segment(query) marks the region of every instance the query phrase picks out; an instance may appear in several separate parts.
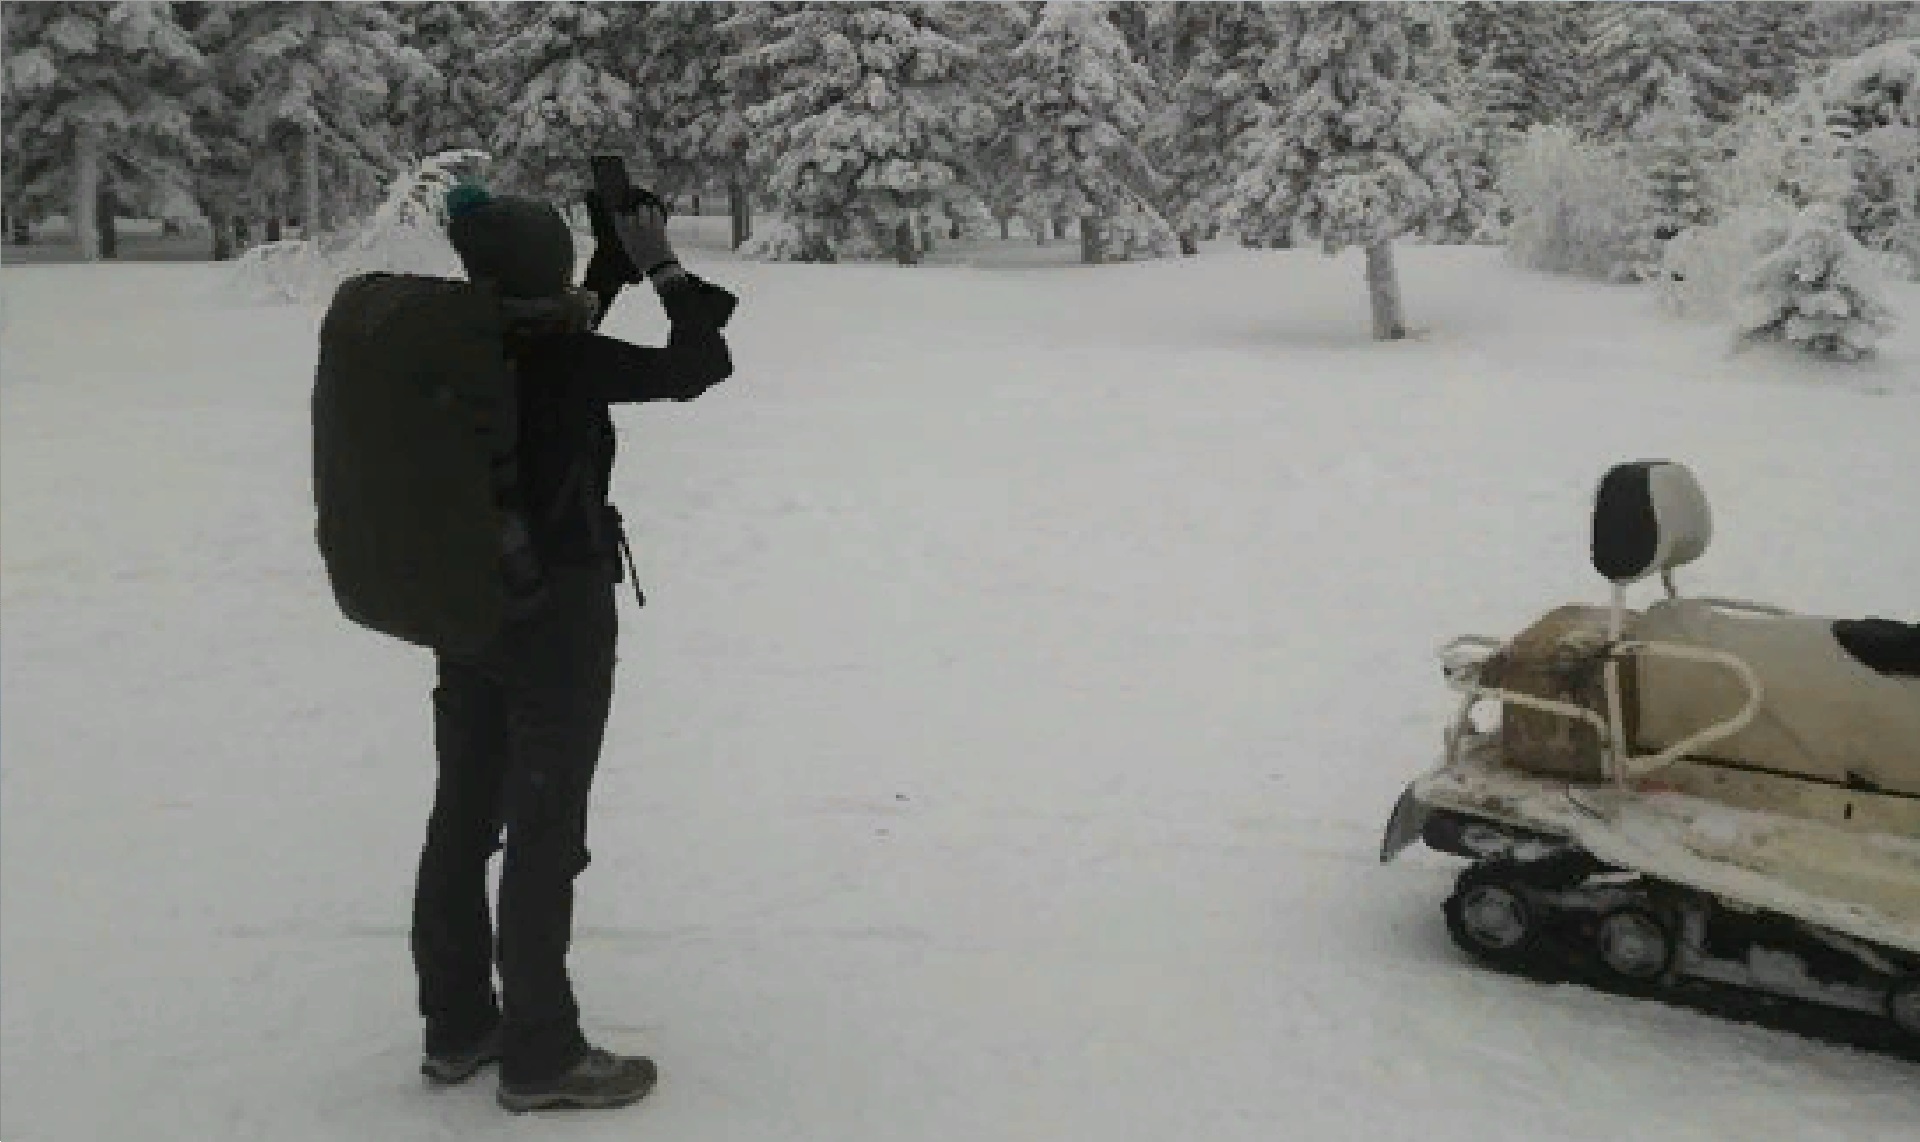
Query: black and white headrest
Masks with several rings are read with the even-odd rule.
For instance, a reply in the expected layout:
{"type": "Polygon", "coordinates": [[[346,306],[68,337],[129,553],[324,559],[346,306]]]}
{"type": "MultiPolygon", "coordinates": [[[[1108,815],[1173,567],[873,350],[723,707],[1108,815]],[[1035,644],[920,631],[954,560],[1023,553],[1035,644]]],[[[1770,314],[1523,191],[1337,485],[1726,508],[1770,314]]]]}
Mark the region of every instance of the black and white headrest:
{"type": "Polygon", "coordinates": [[[1596,494],[1593,518],[1592,557],[1596,570],[1608,580],[1623,587],[1691,562],[1703,555],[1712,536],[1711,514],[1703,491],[1691,471],[1682,464],[1666,461],[1644,461],[1614,466],[1602,479],[1596,494]]]}

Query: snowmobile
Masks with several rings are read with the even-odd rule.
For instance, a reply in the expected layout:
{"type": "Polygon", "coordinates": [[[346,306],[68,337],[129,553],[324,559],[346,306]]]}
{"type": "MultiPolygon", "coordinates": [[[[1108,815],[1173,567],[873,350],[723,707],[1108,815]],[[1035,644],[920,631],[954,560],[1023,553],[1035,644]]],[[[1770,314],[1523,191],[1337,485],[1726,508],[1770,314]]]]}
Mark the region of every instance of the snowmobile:
{"type": "Polygon", "coordinates": [[[1391,814],[1379,856],[1387,864],[1415,842],[1468,861],[1442,909],[1453,942],[1487,967],[1590,981],[1609,990],[1650,996],[1698,985],[1862,1021],[1906,1048],[1920,1048],[1920,679],[1911,662],[1883,661],[1843,634],[1861,621],[1805,616],[1763,603],[1680,595],[1673,574],[1705,553],[1713,530],[1707,500],[1692,472],[1677,462],[1649,461],[1615,466],[1601,480],[1592,505],[1592,562],[1613,589],[1608,606],[1559,606],[1507,641],[1467,635],[1440,648],[1441,672],[1462,703],[1445,732],[1443,762],[1410,784],[1391,814]],[[1630,589],[1658,575],[1665,595],[1640,609],[1628,607],[1630,589]]]}

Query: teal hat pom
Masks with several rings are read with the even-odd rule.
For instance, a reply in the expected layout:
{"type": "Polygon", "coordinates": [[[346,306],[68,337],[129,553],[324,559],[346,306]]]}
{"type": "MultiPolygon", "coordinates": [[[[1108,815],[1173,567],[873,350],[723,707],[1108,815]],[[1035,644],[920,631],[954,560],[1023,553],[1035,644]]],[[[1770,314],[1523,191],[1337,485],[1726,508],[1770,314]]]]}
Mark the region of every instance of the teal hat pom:
{"type": "Polygon", "coordinates": [[[471,182],[462,182],[451,189],[446,195],[445,204],[447,216],[450,221],[475,212],[491,203],[494,196],[482,185],[471,182]]]}

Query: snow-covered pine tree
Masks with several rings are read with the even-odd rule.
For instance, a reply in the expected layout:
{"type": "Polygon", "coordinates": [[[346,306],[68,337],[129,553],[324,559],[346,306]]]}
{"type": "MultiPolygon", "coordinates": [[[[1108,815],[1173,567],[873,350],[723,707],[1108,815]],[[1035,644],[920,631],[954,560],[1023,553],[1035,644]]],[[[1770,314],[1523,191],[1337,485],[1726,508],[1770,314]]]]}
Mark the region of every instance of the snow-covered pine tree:
{"type": "Polygon", "coordinates": [[[1813,354],[1853,360],[1873,353],[1879,339],[1896,329],[1896,317],[1882,295],[1877,273],[1866,250],[1847,232],[1844,213],[1837,205],[1817,204],[1801,211],[1782,246],[1761,260],[1746,277],[1739,302],[1738,333],[1742,342],[1773,340],[1785,342],[1813,354]]]}
{"type": "Polygon", "coordinates": [[[1247,134],[1236,156],[1237,173],[1229,210],[1236,224],[1253,236],[1318,241],[1330,255],[1352,245],[1365,249],[1376,339],[1396,339],[1406,335],[1391,243],[1400,236],[1443,233],[1456,224],[1471,186],[1460,119],[1415,84],[1411,22],[1425,17],[1395,4],[1315,3],[1283,6],[1277,14],[1291,26],[1261,74],[1279,101],[1262,109],[1261,122],[1247,134]]]}
{"type": "Polygon", "coordinates": [[[248,180],[254,193],[271,201],[269,238],[276,236],[278,220],[295,201],[309,238],[326,228],[329,203],[342,216],[377,202],[404,146],[389,110],[394,91],[431,79],[431,67],[419,51],[403,42],[402,28],[393,12],[382,5],[319,3],[232,3],[210,5],[199,26],[226,107],[236,114],[237,135],[252,151],[248,180]]]}
{"type": "MultiPolygon", "coordinates": [[[[1586,51],[1586,125],[1603,139],[1623,139],[1661,102],[1670,87],[1684,79],[1697,101],[1709,100],[1724,88],[1725,76],[1706,51],[1706,46],[1686,9],[1694,6],[1662,3],[1621,3],[1595,6],[1590,18],[1592,37],[1586,51]]],[[[1711,113],[1712,107],[1702,106],[1701,111],[1711,113]]]]}
{"type": "MultiPolygon", "coordinates": [[[[1008,104],[1012,53],[1027,37],[1039,6],[1016,0],[988,0],[984,2],[944,3],[930,9],[939,29],[972,49],[976,58],[968,73],[977,92],[995,116],[996,123],[1004,122],[1008,104]]],[[[996,129],[978,145],[970,173],[971,182],[987,212],[987,220],[997,223],[1001,239],[1009,239],[1011,222],[1017,215],[1018,189],[1008,132],[996,129]]],[[[958,228],[966,229],[963,218],[958,228]]]]}
{"type": "Polygon", "coordinates": [[[1153,204],[1160,178],[1137,141],[1145,130],[1155,95],[1150,75],[1134,58],[1121,32],[1108,19],[1104,4],[1050,1],[1041,11],[1029,36],[1012,54],[1005,125],[1019,188],[1020,213],[1036,228],[1060,216],[1079,220],[1083,262],[1096,263],[1111,257],[1166,257],[1179,247],[1172,229],[1153,204]]]}
{"type": "Polygon", "coordinates": [[[180,23],[206,61],[202,75],[185,100],[201,153],[191,169],[191,197],[210,225],[212,259],[226,261],[251,241],[251,215],[263,213],[256,143],[245,135],[240,110],[260,94],[241,82],[236,54],[229,50],[234,34],[231,3],[180,4],[177,8],[180,23]]]}
{"type": "Polygon", "coordinates": [[[727,173],[733,249],[739,249],[753,237],[754,187],[764,186],[766,171],[757,165],[746,112],[773,99],[779,74],[768,53],[762,50],[775,36],[775,21],[803,7],[791,0],[770,0],[764,3],[725,3],[718,31],[726,50],[716,67],[729,95],[729,124],[736,125],[723,140],[715,140],[723,149],[722,162],[727,173]]]}
{"type": "Polygon", "coordinates": [[[767,169],[769,194],[791,231],[760,242],[755,252],[773,259],[821,260],[889,254],[904,265],[919,261],[924,241],[921,228],[930,211],[963,212],[974,195],[968,171],[980,142],[993,127],[993,114],[968,72],[978,58],[972,50],[939,30],[932,5],[912,3],[802,5],[773,16],[768,40],[748,52],[747,68],[771,77],[771,97],[747,110],[753,162],[767,169]]]}
{"type": "Polygon", "coordinates": [[[1903,264],[1908,274],[1920,280],[1920,37],[1890,41],[1834,64],[1817,88],[1830,132],[1839,140],[1852,170],[1853,186],[1846,200],[1849,230],[1869,248],[1884,251],[1903,264]]]}
{"type": "Polygon", "coordinates": [[[1518,134],[1534,124],[1563,122],[1576,106],[1582,84],[1578,72],[1586,6],[1559,2],[1493,3],[1471,0],[1456,7],[1452,37],[1472,89],[1471,106],[1484,116],[1490,129],[1518,134]]]}
{"type": "Polygon", "coordinates": [[[1215,232],[1232,180],[1232,156],[1242,135],[1259,120],[1259,110],[1272,96],[1258,75],[1263,62],[1277,48],[1279,25],[1266,5],[1202,2],[1153,4],[1148,15],[1164,75],[1156,76],[1165,96],[1147,131],[1148,156],[1166,180],[1164,212],[1177,231],[1183,253],[1196,253],[1198,240],[1215,232]]]}
{"type": "Polygon", "coordinates": [[[1471,71],[1465,65],[1456,34],[1460,13],[1456,6],[1436,5],[1411,10],[1416,17],[1409,22],[1413,81],[1454,115],[1459,123],[1456,157],[1461,165],[1462,196],[1453,216],[1426,228],[1427,237],[1439,242],[1461,243],[1492,240],[1504,227],[1504,209],[1497,186],[1496,165],[1512,132],[1502,129],[1498,117],[1488,114],[1471,71]]]}
{"type": "Polygon", "coordinates": [[[432,69],[396,91],[395,115],[404,125],[404,149],[412,156],[427,156],[453,149],[478,149],[486,146],[488,126],[501,98],[499,78],[484,62],[506,33],[508,12],[505,4],[464,0],[457,2],[409,3],[394,6],[403,41],[420,51],[432,69]]]}
{"type": "Polygon", "coordinates": [[[1710,221],[1703,193],[1703,169],[1706,162],[1710,126],[1700,114],[1684,78],[1669,87],[1660,104],[1639,121],[1634,130],[1634,143],[1644,172],[1653,215],[1649,220],[1649,236],[1655,244],[1667,241],[1687,229],[1710,221]]]}
{"type": "Polygon", "coordinates": [[[484,67],[504,80],[505,106],[489,136],[487,149],[498,161],[497,176],[504,186],[526,193],[561,198],[576,198],[589,184],[588,161],[596,153],[615,153],[636,161],[645,157],[644,140],[637,134],[641,118],[640,97],[628,79],[638,71],[636,57],[646,47],[640,31],[648,7],[640,4],[556,3],[513,5],[506,36],[484,57],[484,67]]]}
{"type": "Polygon", "coordinates": [[[1893,40],[1920,37],[1920,4],[1882,0],[1823,0],[1813,5],[1813,18],[1820,31],[1827,54],[1837,58],[1850,57],[1893,40]]]}
{"type": "Polygon", "coordinates": [[[660,183],[652,189],[664,194],[703,190],[714,173],[728,173],[746,149],[746,125],[719,65],[728,47],[722,27],[733,5],[700,1],[649,5],[639,29],[645,47],[635,60],[637,69],[632,79],[640,110],[640,135],[660,183]]]}
{"type": "MultiPolygon", "coordinates": [[[[1720,66],[1729,74],[1729,112],[1750,94],[1777,99],[1789,96],[1824,55],[1823,38],[1815,17],[1815,4],[1799,0],[1771,0],[1759,3],[1737,0],[1733,2],[1700,7],[1728,10],[1720,23],[1725,36],[1708,40],[1720,66]]],[[[1695,16],[1696,27],[1704,27],[1706,12],[1695,16]]]]}
{"type": "Polygon", "coordinates": [[[6,126],[5,161],[15,195],[8,207],[50,213],[63,198],[84,259],[114,256],[112,221],[116,200],[150,200],[166,192],[185,193],[192,184],[191,165],[203,155],[184,96],[200,79],[206,63],[166,3],[51,3],[7,5],[4,10],[6,126]]]}

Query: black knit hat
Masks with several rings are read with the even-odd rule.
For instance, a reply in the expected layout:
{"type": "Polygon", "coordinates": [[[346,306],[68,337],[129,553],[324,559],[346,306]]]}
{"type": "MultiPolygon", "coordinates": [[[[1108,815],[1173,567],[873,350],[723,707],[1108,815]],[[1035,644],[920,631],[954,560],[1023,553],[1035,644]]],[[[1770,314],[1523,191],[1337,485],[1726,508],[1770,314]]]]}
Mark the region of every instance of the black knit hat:
{"type": "Polygon", "coordinates": [[[575,260],[574,237],[558,210],[546,202],[515,196],[493,196],[482,187],[462,183],[447,194],[448,236],[472,281],[490,280],[504,297],[539,298],[559,296],[571,285],[575,260]]]}

